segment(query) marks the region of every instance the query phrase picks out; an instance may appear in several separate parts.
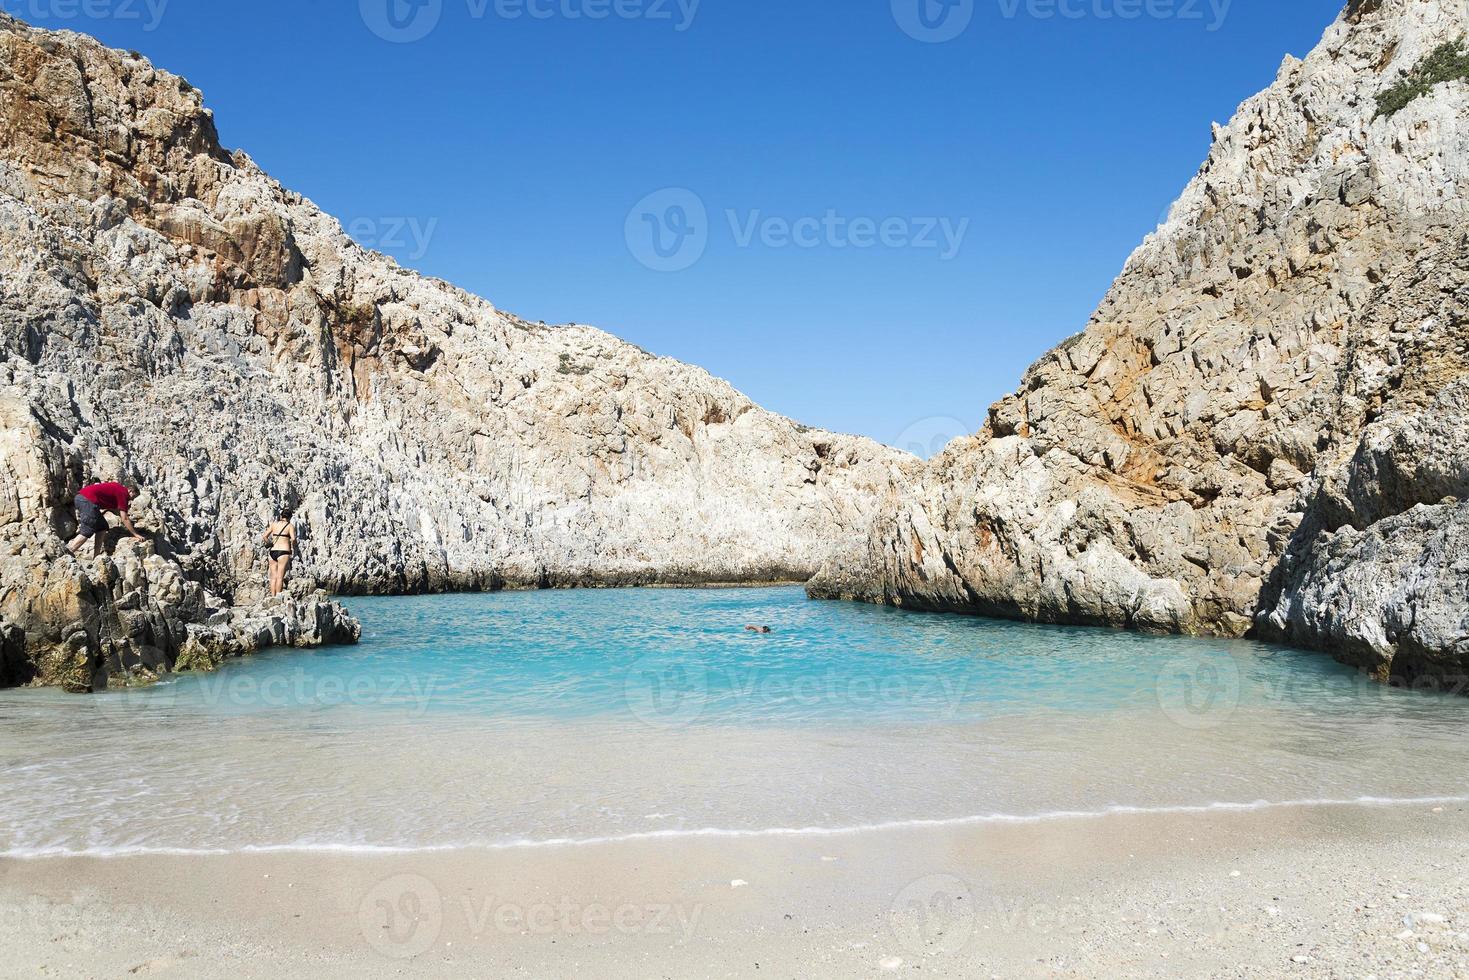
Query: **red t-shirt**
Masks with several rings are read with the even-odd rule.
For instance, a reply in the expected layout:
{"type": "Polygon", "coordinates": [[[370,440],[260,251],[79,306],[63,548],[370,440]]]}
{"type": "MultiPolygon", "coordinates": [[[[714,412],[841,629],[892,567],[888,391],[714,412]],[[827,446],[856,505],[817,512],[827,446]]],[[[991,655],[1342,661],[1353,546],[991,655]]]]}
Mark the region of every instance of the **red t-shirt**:
{"type": "Polygon", "coordinates": [[[130,492],[124,485],[113,482],[92,485],[81,489],[81,495],[104,510],[127,511],[129,506],[130,498],[130,492]]]}

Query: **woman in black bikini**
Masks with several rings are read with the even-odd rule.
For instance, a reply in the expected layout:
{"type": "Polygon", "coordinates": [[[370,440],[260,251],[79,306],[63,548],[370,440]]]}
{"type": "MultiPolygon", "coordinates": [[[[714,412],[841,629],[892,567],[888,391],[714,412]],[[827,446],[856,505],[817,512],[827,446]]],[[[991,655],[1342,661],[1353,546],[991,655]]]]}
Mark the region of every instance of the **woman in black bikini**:
{"type": "Polygon", "coordinates": [[[269,591],[272,597],[280,595],[284,591],[286,574],[292,559],[296,542],[296,532],[292,521],[293,511],[288,507],[283,506],[278,512],[276,521],[270,525],[263,539],[269,547],[270,567],[269,591]]]}

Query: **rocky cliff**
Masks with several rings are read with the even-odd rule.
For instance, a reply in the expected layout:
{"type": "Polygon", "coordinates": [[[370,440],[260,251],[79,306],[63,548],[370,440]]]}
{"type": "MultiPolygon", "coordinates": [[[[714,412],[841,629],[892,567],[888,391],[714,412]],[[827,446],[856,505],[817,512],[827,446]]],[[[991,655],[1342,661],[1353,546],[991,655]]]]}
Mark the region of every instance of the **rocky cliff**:
{"type": "Polygon", "coordinates": [[[38,31],[0,14],[0,513],[0,615],[6,680],[62,681],[79,689],[126,668],[133,657],[161,667],[228,648],[272,637],[309,643],[348,629],[311,588],[356,593],[536,586],[616,585],[806,579],[839,548],[854,546],[876,515],[876,504],[917,462],[866,440],[812,430],[770,413],[702,370],[649,354],[589,327],[529,324],[445,283],[424,278],[352,243],[335,220],[270,179],[242,153],[223,150],[200,92],[135,55],[109,50],[86,36],[38,31]],[[144,487],[135,516],[153,532],[155,554],[129,557],[143,576],[130,584],[115,560],[75,562],[64,551],[75,490],[95,478],[119,477],[144,487]],[[294,572],[303,609],[228,612],[259,598],[266,573],[260,537],[272,506],[296,505],[302,552],[294,572]],[[25,653],[16,655],[15,627],[25,632],[25,653]]]}
{"type": "Polygon", "coordinates": [[[895,487],[866,542],[835,559],[810,586],[813,595],[1046,621],[1273,638],[1325,649],[1386,679],[1460,687],[1469,668],[1469,451],[1469,239],[1469,72],[1460,42],[1469,32],[1469,7],[1460,0],[1356,0],[1304,61],[1287,56],[1272,87],[1246,102],[1227,126],[1215,126],[1212,151],[1163,226],[1136,251],[1085,330],[1035,363],[1018,392],[995,405],[982,432],[952,444],[914,480],[895,487]]]}

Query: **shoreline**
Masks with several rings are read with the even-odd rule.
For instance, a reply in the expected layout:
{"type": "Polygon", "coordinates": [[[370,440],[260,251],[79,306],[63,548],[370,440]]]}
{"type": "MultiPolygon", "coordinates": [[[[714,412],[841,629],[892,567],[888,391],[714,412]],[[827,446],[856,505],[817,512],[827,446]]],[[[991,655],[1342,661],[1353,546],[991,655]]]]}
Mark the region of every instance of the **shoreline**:
{"type": "Polygon", "coordinates": [[[0,860],[0,923],[9,940],[3,972],[109,976],[123,973],[202,976],[886,976],[916,968],[931,976],[1385,976],[1409,973],[1469,977],[1469,884],[1461,870],[1469,851],[1469,803],[1435,805],[1296,807],[1234,812],[1117,814],[1037,823],[883,829],[832,837],[619,841],[574,847],[402,854],[249,854],[0,860]]]}
{"type": "Polygon", "coordinates": [[[531,582],[506,582],[480,587],[460,587],[453,583],[423,588],[377,591],[366,589],[359,591],[339,591],[340,586],[331,583],[319,584],[314,580],[307,580],[310,588],[320,588],[337,601],[368,598],[376,599],[490,595],[501,593],[520,593],[637,590],[731,590],[740,589],[803,588],[814,578],[814,574],[805,578],[769,578],[742,580],[690,580],[664,579],[644,580],[613,577],[547,584],[531,582]]]}
{"type": "Polygon", "coordinates": [[[521,851],[600,848],[653,842],[742,841],[843,838],[910,831],[958,832],[997,826],[1043,826],[1056,823],[1079,823],[1129,817],[1205,817],[1213,815],[1254,814],[1285,810],[1394,810],[1418,808],[1462,808],[1469,814],[1469,795],[1436,795],[1417,797],[1360,797],[1352,799],[1309,799],[1144,806],[1118,804],[1095,810],[1065,810],[1026,814],[993,813],[938,819],[911,819],[832,827],[818,826],[739,829],[717,827],[647,831],[603,836],[548,838],[521,838],[496,842],[411,845],[304,843],[246,845],[236,848],[101,847],[87,850],[51,849],[0,851],[0,861],[35,862],[62,860],[88,860],[109,861],[154,857],[185,858],[285,855],[385,857],[445,854],[490,854],[521,851]]]}

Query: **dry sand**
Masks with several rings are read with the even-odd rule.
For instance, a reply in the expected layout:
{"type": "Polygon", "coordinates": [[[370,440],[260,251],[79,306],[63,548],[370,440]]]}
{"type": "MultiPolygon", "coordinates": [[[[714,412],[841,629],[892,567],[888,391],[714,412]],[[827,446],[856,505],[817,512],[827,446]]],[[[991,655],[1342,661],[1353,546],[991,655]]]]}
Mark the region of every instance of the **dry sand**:
{"type": "Polygon", "coordinates": [[[29,860],[0,862],[0,976],[375,977],[679,977],[948,976],[1469,977],[1469,807],[1452,805],[1298,807],[1208,814],[1150,814],[793,837],[685,838],[523,849],[378,855],[289,853],[29,860]]]}

